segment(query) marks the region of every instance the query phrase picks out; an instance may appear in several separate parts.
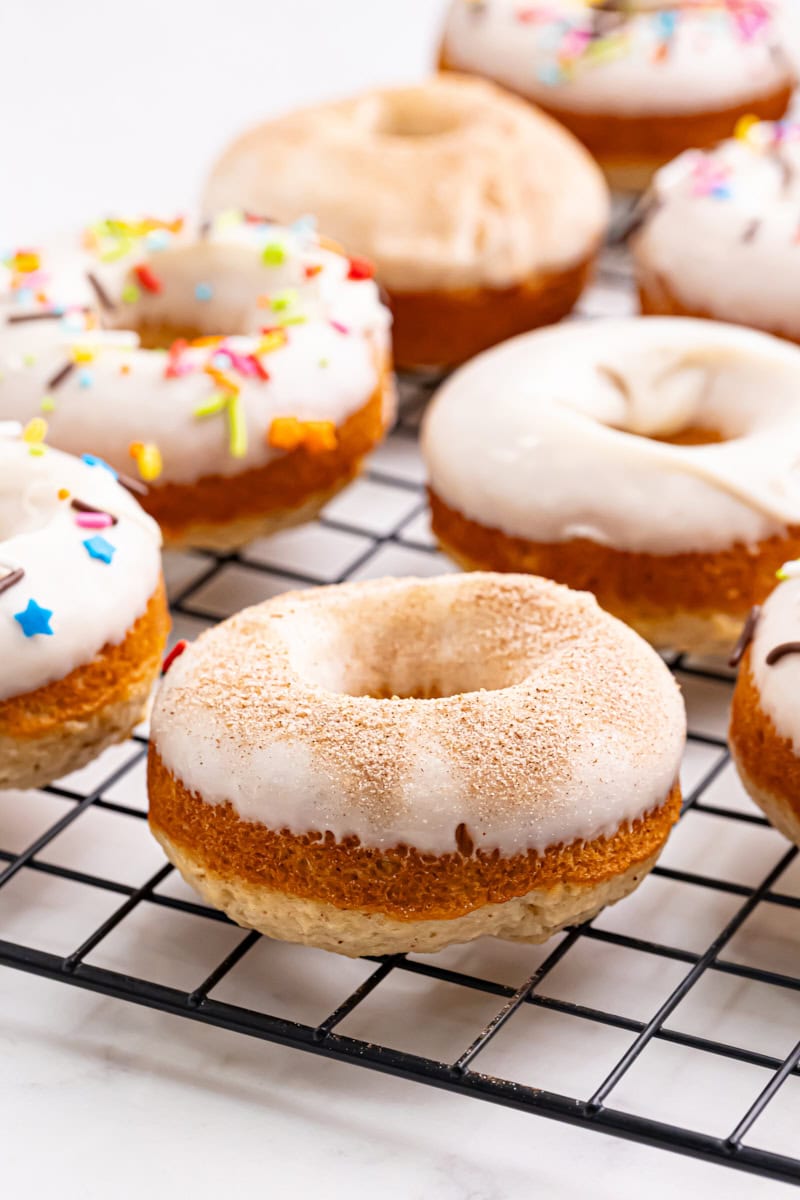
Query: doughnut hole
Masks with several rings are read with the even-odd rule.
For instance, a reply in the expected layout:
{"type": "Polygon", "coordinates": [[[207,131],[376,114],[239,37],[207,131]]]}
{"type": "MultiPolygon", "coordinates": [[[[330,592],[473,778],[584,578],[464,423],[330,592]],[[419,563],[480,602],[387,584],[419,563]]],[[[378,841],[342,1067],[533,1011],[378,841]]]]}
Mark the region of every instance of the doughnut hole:
{"type": "Polygon", "coordinates": [[[304,613],[302,626],[289,630],[291,666],[305,683],[339,694],[394,701],[408,699],[436,700],[478,691],[497,691],[521,684],[545,654],[546,636],[535,611],[516,611],[514,620],[498,620],[497,599],[477,586],[467,595],[437,595],[427,591],[419,603],[409,603],[408,594],[365,595],[312,624],[304,613]]]}
{"type": "Polygon", "coordinates": [[[437,137],[455,132],[464,125],[464,114],[443,96],[434,97],[428,96],[423,101],[416,88],[368,99],[363,106],[361,118],[368,130],[377,135],[390,138],[414,140],[437,137]]]}
{"type": "MultiPolygon", "coordinates": [[[[106,316],[106,327],[137,332],[143,349],[168,349],[177,339],[191,341],[202,337],[247,335],[268,322],[268,314],[259,308],[259,297],[264,290],[264,280],[261,272],[253,268],[252,251],[244,247],[201,242],[173,247],[153,255],[146,261],[152,283],[150,288],[143,286],[133,271],[127,281],[135,290],[136,299],[122,305],[106,316]]],[[[276,292],[288,286],[280,266],[271,273],[271,286],[276,292]]]]}

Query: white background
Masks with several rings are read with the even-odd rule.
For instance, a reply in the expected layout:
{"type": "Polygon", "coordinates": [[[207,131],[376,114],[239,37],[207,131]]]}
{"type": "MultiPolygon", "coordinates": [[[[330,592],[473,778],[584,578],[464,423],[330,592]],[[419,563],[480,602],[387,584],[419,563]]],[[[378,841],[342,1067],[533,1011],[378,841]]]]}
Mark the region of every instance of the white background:
{"type": "MultiPolygon", "coordinates": [[[[0,1186],[6,1194],[92,1198],[161,1197],[189,1191],[198,1200],[223,1195],[346,1197],[379,1194],[383,1200],[514,1200],[539,1196],[556,1200],[723,1195],[728,1199],[789,1195],[789,1190],[745,1176],[255,1042],[9,972],[0,974],[0,1186]]],[[[51,229],[68,227],[108,211],[189,209],[213,157],[242,126],[292,105],[422,75],[433,61],[443,5],[439,0],[285,0],[273,3],[143,0],[131,5],[5,0],[0,18],[0,171],[0,245],[14,245],[51,229]]]]}

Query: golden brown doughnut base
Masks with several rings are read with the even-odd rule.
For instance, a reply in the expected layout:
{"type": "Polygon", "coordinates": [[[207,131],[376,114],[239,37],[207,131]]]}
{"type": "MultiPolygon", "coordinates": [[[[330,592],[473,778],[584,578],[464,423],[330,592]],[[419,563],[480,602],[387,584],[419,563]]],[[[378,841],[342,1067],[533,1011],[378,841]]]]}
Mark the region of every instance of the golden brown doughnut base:
{"type": "Polygon", "coordinates": [[[708,654],[725,653],[732,649],[751,606],[762,602],[774,586],[775,572],[786,560],[800,556],[800,527],[789,528],[785,537],[773,536],[752,547],[737,543],[722,552],[661,555],[626,552],[582,539],[556,543],[533,543],[478,524],[445,505],[433,492],[429,492],[433,530],[444,551],[465,569],[523,572],[545,576],[576,589],[594,593],[603,608],[619,617],[657,647],[708,654]]]}
{"type": "Polygon", "coordinates": [[[631,890],[652,865],[680,811],[680,793],[677,784],[661,806],[631,825],[622,826],[612,837],[508,857],[471,850],[468,831],[460,826],[459,844],[467,850],[436,857],[403,845],[381,851],[362,846],[356,837],[337,842],[332,836],[312,832],[301,836],[271,830],[256,822],[241,820],[230,804],[209,805],[189,790],[166,767],[151,744],[148,772],[151,829],[173,862],[211,903],[221,908],[236,921],[286,940],[296,940],[353,955],[439,947],[488,933],[538,941],[631,890]]]}
{"type": "Polygon", "coordinates": [[[430,953],[487,935],[525,943],[542,943],[565,927],[588,921],[605,907],[631,893],[655,865],[658,853],[613,879],[592,886],[559,885],[548,890],[534,890],[522,897],[498,904],[491,904],[452,920],[419,919],[410,922],[373,912],[340,909],[323,902],[300,898],[259,886],[226,879],[207,870],[203,862],[189,851],[172,843],[164,832],[154,828],[155,837],[187,883],[210,905],[223,911],[237,924],[275,939],[303,944],[353,957],[402,953],[430,953]]]}
{"type": "Polygon", "coordinates": [[[790,840],[800,845],[800,758],[795,752],[790,740],[779,735],[772,720],[761,707],[759,695],[750,667],[750,653],[749,649],[741,664],[733,699],[729,737],[730,748],[739,774],[746,791],[775,827],[790,840]]]}
{"type": "Polygon", "coordinates": [[[111,744],[125,740],[143,716],[151,688],[159,673],[169,625],[164,587],[161,581],[142,616],[134,623],[121,643],[106,645],[93,660],[57,680],[31,692],[0,701],[0,789],[40,787],[86,764],[111,744]]]}
{"type": "MultiPolygon", "coordinates": [[[[587,112],[576,111],[537,101],[537,106],[560,122],[587,147],[603,169],[613,187],[621,189],[641,189],[647,185],[654,171],[687,149],[709,147],[730,136],[739,118],[751,114],[762,120],[778,120],[787,112],[792,94],[792,83],[788,82],[769,93],[754,96],[741,105],[711,111],[637,116],[623,116],[617,113],[587,112]]],[[[440,70],[468,73],[450,63],[442,51],[439,62],[440,70]]],[[[532,103],[530,97],[517,93],[532,103]]]]}
{"type": "Polygon", "coordinates": [[[454,367],[484,350],[517,334],[557,322],[570,313],[588,282],[596,255],[595,250],[576,265],[560,271],[536,274],[514,286],[503,289],[479,288],[445,291],[411,292],[387,292],[393,315],[393,346],[395,362],[402,368],[454,367]]]}
{"type": "MultiPolygon", "coordinates": [[[[749,323],[735,321],[729,314],[720,314],[698,307],[685,305],[677,298],[667,282],[661,275],[648,270],[637,260],[636,271],[639,285],[638,289],[640,309],[643,315],[658,315],[702,318],[746,325],[789,341],[800,343],[800,325],[793,330],[772,328],[765,324],[754,325],[749,323]]],[[[795,314],[787,314],[788,318],[795,314]]]]}
{"type": "Polygon", "coordinates": [[[159,524],[166,544],[173,548],[189,545],[223,550],[231,549],[253,538],[311,519],[339,491],[359,473],[365,456],[380,442],[394,415],[394,383],[388,363],[382,373],[380,385],[362,408],[351,415],[337,428],[337,445],[333,450],[312,452],[304,447],[288,452],[261,467],[249,469],[232,476],[206,476],[192,484],[151,485],[141,504],[159,524]]]}

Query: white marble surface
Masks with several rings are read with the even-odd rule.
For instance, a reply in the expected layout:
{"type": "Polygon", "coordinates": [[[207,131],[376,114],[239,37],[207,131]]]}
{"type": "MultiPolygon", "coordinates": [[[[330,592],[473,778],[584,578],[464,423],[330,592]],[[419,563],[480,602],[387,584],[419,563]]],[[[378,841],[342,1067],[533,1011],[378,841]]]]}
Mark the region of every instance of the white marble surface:
{"type": "MultiPolygon", "coordinates": [[[[787,1187],[294,1052],[9,971],[0,971],[0,1179],[7,1193],[107,1200],[190,1192],[197,1199],[244,1194],[343,1197],[379,1193],[387,1200],[555,1200],[723,1195],[729,1200],[790,1195],[787,1187]]],[[[142,3],[124,14],[94,0],[68,6],[44,1],[4,8],[0,23],[5,52],[2,76],[0,243],[11,243],[111,208],[187,207],[210,157],[237,128],[265,112],[385,80],[412,79],[430,63],[441,0],[321,0],[142,3]]],[[[206,618],[288,586],[280,571],[313,568],[320,581],[334,578],[360,558],[370,535],[399,531],[355,576],[446,568],[422,550],[430,538],[417,495],[375,478],[356,485],[328,510],[346,529],[309,528],[250,548],[241,563],[197,590],[176,633],[194,637],[206,618]],[[266,576],[247,563],[275,569],[266,576]]],[[[616,1106],[725,1135],[767,1080],[764,1071],[713,1056],[697,1056],[663,1041],[651,1045],[612,1098],[616,1106]]],[[[487,1049],[480,1068],[575,1095],[589,1095],[631,1040],[630,1033],[527,1008],[487,1049]]],[[[457,1054],[498,1006],[494,998],[411,975],[396,975],[347,1020],[341,1031],[423,1053],[457,1054]]],[[[322,1019],[367,973],[365,965],[262,941],[213,995],[311,1022],[322,1019]]],[[[242,935],[230,927],[145,905],[98,947],[90,961],[191,988],[242,935]]],[[[673,1028],[783,1056],[798,1037],[796,993],[709,973],[669,1019],[673,1028]]],[[[648,1020],[688,967],[598,942],[584,941],[549,975],[544,993],[648,1020]]],[[[67,954],[120,902],[117,896],[26,870],[0,893],[0,936],[67,954]]],[[[741,901],[729,894],[653,878],[631,900],[601,916],[599,926],[700,951],[725,924],[741,901]]],[[[670,841],[664,864],[749,885],[762,879],[786,847],[773,831],[692,813],[670,841]]],[[[141,820],[93,810],[48,846],[41,859],[140,885],[163,861],[141,820]]],[[[796,973],[800,944],[796,912],[764,904],[725,950],[728,959],[796,973]]],[[[486,943],[445,952],[443,963],[517,986],[534,969],[544,950],[486,943]]],[[[0,845],[18,851],[62,814],[64,802],[41,793],[0,795],[0,845]]],[[[750,1140],[780,1153],[796,1153],[798,1081],[793,1079],[750,1140]]],[[[724,730],[727,688],[686,680],[693,729],[715,734],[724,730]]],[[[377,468],[398,479],[418,483],[420,464],[409,442],[396,441],[379,453],[377,468]]],[[[749,803],[728,768],[712,787],[714,803],[748,809],[749,803]]],[[[628,310],[628,298],[602,283],[585,302],[586,312],[628,310]]],[[[203,557],[186,555],[168,563],[174,588],[185,587],[205,569],[203,557]]],[[[684,767],[688,787],[712,767],[718,751],[694,745],[684,767]]],[[[131,753],[127,747],[112,750],[74,782],[88,788],[131,753]]],[[[140,769],[106,794],[135,807],[144,803],[140,769]]],[[[798,863],[780,880],[780,891],[800,895],[798,863]]],[[[163,890],[187,894],[171,876],[163,890]]]]}

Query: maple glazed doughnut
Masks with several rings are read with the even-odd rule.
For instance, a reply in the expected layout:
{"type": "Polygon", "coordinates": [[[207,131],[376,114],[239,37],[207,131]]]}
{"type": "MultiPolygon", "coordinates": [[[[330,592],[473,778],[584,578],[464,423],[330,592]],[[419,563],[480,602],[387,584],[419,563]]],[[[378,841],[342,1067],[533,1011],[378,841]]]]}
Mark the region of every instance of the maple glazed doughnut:
{"type": "Polygon", "coordinates": [[[89,448],[119,471],[138,473],[150,488],[141,500],[171,545],[191,544],[225,548],[311,517],[357,473],[366,454],[380,441],[394,412],[388,311],[382,303],[368,262],[350,258],[319,239],[309,218],[286,227],[233,210],[202,227],[176,222],[104,220],[77,238],[40,250],[20,248],[0,268],[0,418],[26,420],[46,413],[51,443],[74,454],[89,448]]]}
{"type": "Polygon", "coordinates": [[[631,241],[642,310],[646,313],[705,316],[747,325],[800,343],[800,236],[800,125],[785,122],[775,123],[742,121],[737,135],[707,152],[689,151],[658,172],[641,208],[642,223],[631,241]]]}
{"type": "Polygon", "coordinates": [[[574,323],[513,339],[461,368],[436,394],[423,423],[422,448],[427,465],[433,529],[444,551],[465,568],[531,572],[595,593],[602,606],[626,621],[657,646],[702,652],[730,652],[748,610],[770,592],[778,565],[800,551],[800,479],[797,448],[800,435],[800,350],[786,342],[734,326],[690,319],[641,317],[621,320],[574,323]]]}
{"type": "Polygon", "coordinates": [[[0,752],[0,788],[39,787],[85,764],[111,743],[126,739],[141,718],[151,687],[159,671],[168,624],[161,570],[159,529],[103,463],[88,455],[81,461],[48,448],[37,439],[43,429],[27,429],[24,440],[12,426],[0,425],[0,752]]]}
{"type": "Polygon", "coordinates": [[[247,132],[224,152],[207,185],[204,204],[209,213],[234,203],[287,220],[306,210],[316,212],[324,231],[373,261],[392,308],[394,356],[402,367],[452,366],[512,334],[557,321],[572,309],[582,290],[608,225],[609,199],[602,175],[581,144],[548,117],[487,82],[454,76],[441,76],[414,87],[380,90],[276,118],[247,132]]]}
{"type": "Polygon", "coordinates": [[[534,577],[475,574],[373,581],[285,594],[242,612],[201,635],[171,667],[155,699],[148,778],[151,828],[170,859],[204,898],[240,924],[274,936],[352,955],[434,950],[486,934],[536,943],[630,892],[653,865],[681,808],[677,775],[685,736],[685,717],[678,687],[660,658],[632,631],[599,609],[593,598],[534,577]]]}
{"type": "Polygon", "coordinates": [[[733,699],[729,737],[732,756],[745,789],[775,827],[800,846],[800,724],[797,699],[800,674],[800,561],[785,564],[777,574],[781,581],[760,609],[754,609],[745,626],[740,644],[741,662],[733,699]]]}
{"type": "Polygon", "coordinates": [[[787,110],[796,76],[788,54],[797,44],[797,30],[791,26],[791,4],[778,0],[535,0],[453,0],[446,20],[440,67],[488,77],[541,106],[574,133],[597,158],[616,186],[642,187],[654,169],[692,146],[706,147],[731,134],[737,119],[748,113],[764,119],[779,119],[787,110]]]}

